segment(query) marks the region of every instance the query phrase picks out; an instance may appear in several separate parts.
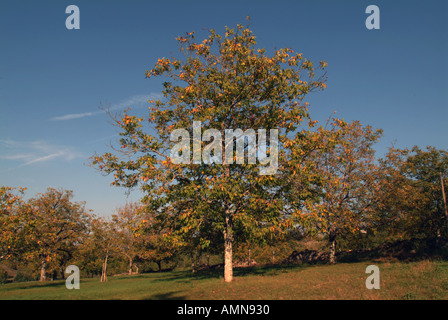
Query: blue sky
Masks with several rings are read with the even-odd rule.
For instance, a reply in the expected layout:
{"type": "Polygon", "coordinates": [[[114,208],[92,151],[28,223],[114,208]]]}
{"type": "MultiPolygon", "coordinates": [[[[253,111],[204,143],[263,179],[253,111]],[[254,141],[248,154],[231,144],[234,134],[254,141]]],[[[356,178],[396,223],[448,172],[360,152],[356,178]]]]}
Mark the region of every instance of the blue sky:
{"type": "Polygon", "coordinates": [[[117,132],[99,107],[109,105],[117,111],[130,107],[142,111],[147,106],[146,100],[161,94],[161,80],[145,79],[144,74],[158,59],[178,50],[175,37],[194,30],[197,37],[206,36],[205,27],[223,32],[225,26],[235,27],[237,23],[246,23],[246,15],[251,17],[251,28],[257,37],[258,47],[268,49],[291,47],[313,61],[328,61],[328,89],[308,96],[312,118],[323,121],[336,110],[336,115],[347,120],[357,120],[384,130],[384,136],[376,148],[380,155],[395,141],[397,147],[425,146],[430,145],[447,150],[448,94],[448,2],[442,1],[352,0],[332,1],[104,1],[22,1],[2,0],[0,4],[0,185],[28,187],[27,195],[31,196],[50,187],[58,187],[74,191],[76,201],[86,201],[86,207],[104,216],[126,202],[140,199],[137,191],[128,197],[123,189],[109,186],[110,180],[86,165],[89,156],[111,150],[106,146],[117,138],[117,132]],[[80,30],[67,30],[65,8],[73,3],[80,8],[80,30]],[[380,30],[367,30],[365,8],[372,3],[380,8],[380,30]]]}

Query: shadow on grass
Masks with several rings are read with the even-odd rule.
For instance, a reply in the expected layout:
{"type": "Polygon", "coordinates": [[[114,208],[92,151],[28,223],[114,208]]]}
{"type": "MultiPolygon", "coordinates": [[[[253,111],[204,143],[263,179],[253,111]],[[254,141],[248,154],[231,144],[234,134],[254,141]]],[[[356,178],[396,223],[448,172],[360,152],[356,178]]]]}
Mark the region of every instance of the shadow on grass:
{"type": "MultiPolygon", "coordinates": [[[[193,273],[191,270],[173,271],[169,274],[161,274],[162,277],[156,279],[152,279],[153,282],[166,282],[177,281],[183,283],[187,283],[192,281],[214,279],[216,280],[223,279],[224,275],[223,276],[224,269],[222,268],[216,268],[205,270],[201,270],[193,273]]],[[[282,273],[286,273],[293,270],[304,270],[314,266],[311,264],[303,264],[299,265],[268,265],[249,267],[234,267],[234,277],[261,276],[274,276],[282,273]]]]}
{"type": "Polygon", "coordinates": [[[282,273],[287,273],[290,271],[298,271],[307,269],[316,265],[312,264],[286,264],[280,265],[267,265],[250,267],[234,268],[234,275],[238,277],[253,276],[274,276],[278,275],[282,273]]]}
{"type": "MultiPolygon", "coordinates": [[[[193,272],[189,269],[185,270],[175,270],[171,271],[142,273],[137,275],[129,275],[117,276],[116,279],[148,279],[148,276],[151,276],[151,282],[168,282],[175,281],[183,283],[187,283],[196,280],[219,279],[224,279],[224,270],[222,266],[218,267],[214,266],[213,267],[193,272]]],[[[274,276],[282,273],[286,273],[293,270],[304,270],[319,264],[302,263],[304,264],[275,264],[261,265],[249,267],[234,267],[233,272],[235,277],[256,276],[274,276]]]]}
{"type": "Polygon", "coordinates": [[[161,293],[155,294],[148,297],[145,297],[144,300],[186,300],[186,296],[182,296],[178,295],[180,291],[170,291],[172,292],[161,293]]]}
{"type": "Polygon", "coordinates": [[[16,285],[3,288],[2,287],[2,291],[7,291],[16,290],[18,289],[23,290],[37,288],[58,287],[65,287],[65,281],[62,280],[60,281],[37,282],[37,281],[32,282],[14,283],[16,285]]]}

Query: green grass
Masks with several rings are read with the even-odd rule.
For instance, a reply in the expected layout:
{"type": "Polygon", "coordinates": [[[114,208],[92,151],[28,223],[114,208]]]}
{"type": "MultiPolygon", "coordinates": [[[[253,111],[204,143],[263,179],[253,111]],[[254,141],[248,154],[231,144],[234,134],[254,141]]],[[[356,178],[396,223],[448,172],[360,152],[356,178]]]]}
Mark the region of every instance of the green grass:
{"type": "Polygon", "coordinates": [[[109,299],[131,299],[135,300],[148,299],[204,299],[243,300],[248,299],[259,300],[334,299],[342,300],[397,299],[448,299],[448,261],[420,261],[407,263],[399,262],[382,262],[342,263],[334,265],[324,265],[285,267],[262,267],[235,270],[234,282],[225,283],[222,277],[222,270],[193,274],[189,271],[176,271],[117,277],[109,276],[107,283],[100,283],[99,278],[89,279],[81,279],[81,288],[77,290],[67,290],[64,281],[15,283],[0,285],[0,299],[26,299],[30,300],[59,299],[69,300],[76,299],[86,300],[109,299]],[[380,270],[380,290],[366,289],[365,282],[367,275],[364,270],[370,264],[376,264],[380,270]]]}

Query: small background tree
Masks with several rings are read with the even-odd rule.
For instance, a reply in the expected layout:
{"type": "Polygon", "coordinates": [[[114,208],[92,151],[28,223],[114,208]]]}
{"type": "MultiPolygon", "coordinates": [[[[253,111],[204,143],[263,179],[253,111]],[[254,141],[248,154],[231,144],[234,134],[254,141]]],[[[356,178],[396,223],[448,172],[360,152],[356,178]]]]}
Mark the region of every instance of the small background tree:
{"type": "Polygon", "coordinates": [[[324,137],[324,143],[327,147],[314,150],[307,159],[315,164],[316,175],[320,178],[319,186],[320,192],[320,198],[316,201],[312,199],[306,202],[304,210],[299,211],[299,221],[308,226],[311,231],[324,234],[328,237],[330,248],[330,263],[336,263],[336,242],[339,237],[354,233],[358,233],[369,226],[376,201],[376,191],[377,187],[374,144],[381,136],[383,130],[374,130],[369,126],[363,127],[357,120],[349,123],[334,118],[332,134],[324,137]]]}

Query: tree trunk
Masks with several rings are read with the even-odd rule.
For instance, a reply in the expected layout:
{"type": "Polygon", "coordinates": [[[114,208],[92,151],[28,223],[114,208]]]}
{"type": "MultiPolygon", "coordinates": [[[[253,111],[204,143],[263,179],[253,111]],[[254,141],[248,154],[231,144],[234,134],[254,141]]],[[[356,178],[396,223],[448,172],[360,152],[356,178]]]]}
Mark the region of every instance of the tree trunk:
{"type": "Polygon", "coordinates": [[[329,260],[330,264],[335,264],[336,262],[336,235],[332,234],[329,235],[330,249],[330,258],[329,260]]]}
{"type": "Polygon", "coordinates": [[[133,274],[132,273],[132,269],[133,263],[132,259],[129,259],[129,275],[133,274]]]}
{"type": "Polygon", "coordinates": [[[46,259],[42,259],[41,265],[40,280],[41,281],[46,281],[46,265],[47,267],[46,259]]]}
{"type": "Polygon", "coordinates": [[[441,186],[442,192],[444,205],[445,211],[445,215],[447,222],[447,238],[448,236],[448,211],[446,198],[444,185],[443,180],[443,175],[441,171],[440,174],[441,186]]]}
{"type": "Polygon", "coordinates": [[[191,262],[192,272],[195,273],[196,271],[195,256],[193,250],[191,253],[191,262]]]}
{"type": "Polygon", "coordinates": [[[200,265],[200,258],[201,254],[198,249],[196,249],[191,253],[192,267],[192,272],[194,273],[199,270],[198,269],[200,265]]]}
{"type": "Polygon", "coordinates": [[[107,265],[108,255],[106,255],[103,265],[102,271],[101,282],[107,282],[107,265]]]}
{"type": "MultiPolygon", "coordinates": [[[[225,224],[223,232],[224,240],[224,278],[225,282],[231,282],[233,279],[233,271],[232,250],[233,238],[232,213],[229,206],[223,207],[225,210],[225,224]]],[[[226,165],[226,157],[223,157],[223,166],[225,169],[225,175],[228,179],[230,177],[230,173],[229,166],[226,165]]],[[[223,139],[222,146],[222,154],[225,155],[225,150],[226,145],[223,139]]],[[[224,128],[224,121],[221,124],[221,133],[225,135],[224,128]]]]}
{"type": "Polygon", "coordinates": [[[231,221],[230,217],[226,214],[226,226],[224,232],[224,249],[225,253],[224,258],[224,278],[225,282],[231,282],[233,279],[232,249],[233,237],[233,233],[231,221]]]}

